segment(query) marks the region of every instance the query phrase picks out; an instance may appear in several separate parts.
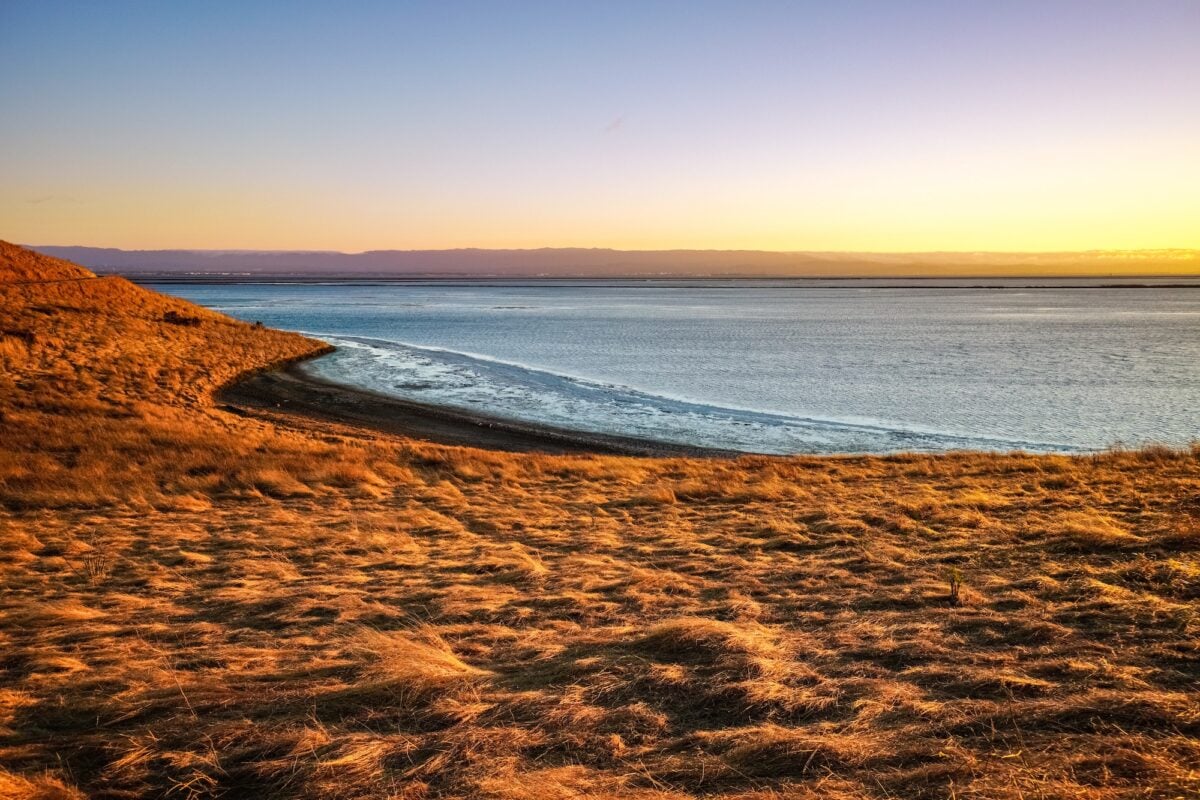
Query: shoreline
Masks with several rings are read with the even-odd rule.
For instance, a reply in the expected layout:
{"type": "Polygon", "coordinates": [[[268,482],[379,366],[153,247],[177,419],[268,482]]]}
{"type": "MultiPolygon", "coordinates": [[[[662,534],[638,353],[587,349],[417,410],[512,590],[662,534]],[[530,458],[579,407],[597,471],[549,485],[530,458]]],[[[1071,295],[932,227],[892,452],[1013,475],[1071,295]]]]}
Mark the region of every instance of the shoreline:
{"type": "Polygon", "coordinates": [[[322,379],[305,372],[302,364],[327,353],[321,353],[265,371],[253,373],[222,388],[214,397],[219,407],[237,414],[252,414],[258,409],[346,424],[438,444],[523,453],[618,455],[657,458],[671,457],[734,458],[748,453],[616,435],[566,429],[407,400],[322,379]]]}

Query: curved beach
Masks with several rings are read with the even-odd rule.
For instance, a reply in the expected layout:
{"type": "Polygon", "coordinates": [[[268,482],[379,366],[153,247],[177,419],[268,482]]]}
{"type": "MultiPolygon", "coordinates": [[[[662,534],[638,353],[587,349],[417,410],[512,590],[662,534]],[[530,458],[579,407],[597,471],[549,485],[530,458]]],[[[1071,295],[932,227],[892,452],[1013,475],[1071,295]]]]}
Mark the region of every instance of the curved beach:
{"type": "Polygon", "coordinates": [[[743,454],[736,451],[707,448],[608,434],[580,431],[484,415],[448,407],[419,403],[315,377],[304,369],[303,362],[296,362],[272,371],[254,374],[223,389],[216,395],[219,404],[243,414],[265,409],[299,416],[366,427],[378,431],[441,444],[467,446],[511,452],[536,452],[552,454],[601,454],[652,457],[734,457],[743,454]]]}

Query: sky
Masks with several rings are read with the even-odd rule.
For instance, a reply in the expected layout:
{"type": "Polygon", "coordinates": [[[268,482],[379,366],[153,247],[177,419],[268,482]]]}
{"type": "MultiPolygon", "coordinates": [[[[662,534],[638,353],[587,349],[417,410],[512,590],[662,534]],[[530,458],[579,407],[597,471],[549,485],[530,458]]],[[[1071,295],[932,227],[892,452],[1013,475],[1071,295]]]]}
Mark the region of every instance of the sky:
{"type": "Polygon", "coordinates": [[[852,251],[1026,251],[1200,247],[1200,0],[924,2],[452,2],[78,2],[0,0],[0,238],[23,243],[120,247],[343,250],[553,246],[852,251]]]}

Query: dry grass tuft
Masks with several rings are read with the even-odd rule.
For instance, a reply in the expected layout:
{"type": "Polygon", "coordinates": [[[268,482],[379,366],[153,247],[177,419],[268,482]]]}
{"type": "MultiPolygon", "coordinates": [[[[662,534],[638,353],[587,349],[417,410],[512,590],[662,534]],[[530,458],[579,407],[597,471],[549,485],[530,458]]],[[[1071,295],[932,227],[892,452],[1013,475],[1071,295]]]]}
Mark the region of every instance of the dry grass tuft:
{"type": "Polygon", "coordinates": [[[1052,540],[1059,540],[1061,546],[1084,551],[1136,545],[1144,541],[1139,537],[1132,534],[1127,526],[1110,516],[1090,510],[1061,512],[1046,522],[1046,535],[1052,540]]]}
{"type": "Polygon", "coordinates": [[[24,776],[12,773],[0,768],[0,796],[9,800],[82,800],[87,796],[76,789],[67,786],[60,780],[50,775],[32,776],[24,776]]]}
{"type": "Polygon", "coordinates": [[[668,620],[653,626],[636,643],[635,647],[664,660],[687,662],[697,661],[736,674],[740,677],[760,677],[771,673],[782,655],[773,632],[755,623],[735,624],[699,617],[668,620]]]}
{"type": "Polygon", "coordinates": [[[455,684],[481,674],[481,670],[471,667],[459,659],[433,628],[426,626],[412,631],[383,631],[367,628],[354,635],[348,643],[347,651],[357,662],[365,665],[360,674],[361,678],[373,683],[400,687],[405,691],[419,691],[433,689],[455,684]]]}

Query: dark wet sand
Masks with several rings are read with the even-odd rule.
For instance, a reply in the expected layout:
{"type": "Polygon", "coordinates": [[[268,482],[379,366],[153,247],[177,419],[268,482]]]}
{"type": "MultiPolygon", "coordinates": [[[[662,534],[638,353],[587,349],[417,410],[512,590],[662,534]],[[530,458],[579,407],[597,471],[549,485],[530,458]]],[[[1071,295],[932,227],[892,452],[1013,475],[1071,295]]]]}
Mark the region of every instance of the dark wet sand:
{"type": "Polygon", "coordinates": [[[498,418],[450,408],[413,402],[320,379],[307,373],[300,362],[276,370],[251,376],[219,392],[217,401],[233,410],[252,413],[256,408],[360,426],[387,433],[443,444],[467,446],[513,452],[536,452],[556,454],[611,454],[656,457],[734,457],[740,453],[613,435],[578,431],[498,418]]]}

